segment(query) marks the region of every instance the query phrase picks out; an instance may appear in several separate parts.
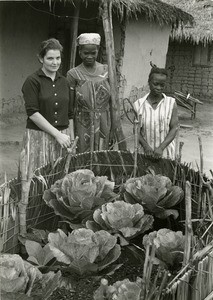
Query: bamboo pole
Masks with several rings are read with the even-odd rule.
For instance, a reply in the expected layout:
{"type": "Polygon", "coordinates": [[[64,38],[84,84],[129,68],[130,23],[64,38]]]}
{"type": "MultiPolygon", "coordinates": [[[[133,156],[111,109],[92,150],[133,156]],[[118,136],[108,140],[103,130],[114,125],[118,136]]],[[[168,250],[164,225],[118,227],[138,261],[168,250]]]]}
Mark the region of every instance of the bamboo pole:
{"type": "Polygon", "coordinates": [[[111,89],[112,113],[112,119],[113,127],[115,131],[115,136],[120,150],[126,150],[127,147],[120,120],[120,107],[118,93],[118,86],[116,72],[115,54],[114,45],[113,29],[112,22],[112,0],[101,0],[102,11],[102,15],[103,27],[105,35],[106,45],[107,61],[108,63],[109,81],[111,89]]]}
{"type": "Polygon", "coordinates": [[[71,41],[70,52],[70,63],[69,65],[70,69],[74,68],[75,66],[76,53],[77,45],[78,27],[79,20],[79,16],[80,10],[81,0],[78,0],[74,2],[74,6],[75,6],[73,19],[71,23],[70,30],[71,34],[70,37],[71,41]]]}
{"type": "Polygon", "coordinates": [[[185,193],[185,208],[186,212],[185,227],[185,245],[184,254],[183,265],[187,265],[189,263],[191,252],[191,248],[193,233],[192,229],[191,212],[191,185],[189,181],[186,182],[185,193]]]}

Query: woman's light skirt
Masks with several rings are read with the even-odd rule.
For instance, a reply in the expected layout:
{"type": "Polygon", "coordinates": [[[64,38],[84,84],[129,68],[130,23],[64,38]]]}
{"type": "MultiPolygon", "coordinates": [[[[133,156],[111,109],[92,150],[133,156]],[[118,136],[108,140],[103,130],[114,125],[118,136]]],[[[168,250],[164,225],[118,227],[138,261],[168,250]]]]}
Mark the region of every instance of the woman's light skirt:
{"type": "MultiPolygon", "coordinates": [[[[34,130],[30,129],[26,129],[23,139],[23,144],[21,153],[20,158],[20,169],[22,177],[28,178],[32,176],[33,171],[40,167],[49,163],[55,164],[53,163],[61,157],[66,156],[67,150],[62,148],[55,138],[49,134],[43,131],[34,130]]],[[[68,128],[62,131],[65,134],[70,135],[70,130],[68,128]]]]}

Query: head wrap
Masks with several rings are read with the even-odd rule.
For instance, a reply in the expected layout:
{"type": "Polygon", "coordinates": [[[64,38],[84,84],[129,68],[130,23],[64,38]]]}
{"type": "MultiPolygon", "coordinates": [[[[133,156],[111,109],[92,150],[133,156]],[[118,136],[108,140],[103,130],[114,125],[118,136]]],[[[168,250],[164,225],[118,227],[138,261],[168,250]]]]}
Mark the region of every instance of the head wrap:
{"type": "Polygon", "coordinates": [[[80,35],[79,35],[77,39],[77,41],[78,45],[82,45],[91,44],[100,45],[100,41],[101,39],[100,35],[96,33],[84,33],[80,35]]]}

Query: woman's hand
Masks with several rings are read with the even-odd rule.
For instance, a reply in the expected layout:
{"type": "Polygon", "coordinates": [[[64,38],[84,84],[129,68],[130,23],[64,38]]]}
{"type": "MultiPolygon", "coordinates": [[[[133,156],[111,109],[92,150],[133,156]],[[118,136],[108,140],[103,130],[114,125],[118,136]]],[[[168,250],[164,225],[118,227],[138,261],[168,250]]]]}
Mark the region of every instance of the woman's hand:
{"type": "Polygon", "coordinates": [[[60,132],[58,132],[58,133],[55,137],[56,141],[64,148],[66,148],[70,147],[71,143],[71,141],[70,136],[60,132]]]}
{"type": "Polygon", "coordinates": [[[150,156],[154,156],[154,152],[152,148],[148,145],[144,146],[143,147],[145,155],[150,156]]]}
{"type": "Polygon", "coordinates": [[[158,147],[154,149],[154,156],[157,158],[161,158],[163,155],[163,149],[160,147],[158,147]]]}
{"type": "Polygon", "coordinates": [[[42,130],[54,137],[61,146],[65,148],[69,147],[71,142],[70,137],[71,136],[62,133],[56,128],[51,125],[39,112],[37,112],[30,116],[30,119],[42,130]]]}

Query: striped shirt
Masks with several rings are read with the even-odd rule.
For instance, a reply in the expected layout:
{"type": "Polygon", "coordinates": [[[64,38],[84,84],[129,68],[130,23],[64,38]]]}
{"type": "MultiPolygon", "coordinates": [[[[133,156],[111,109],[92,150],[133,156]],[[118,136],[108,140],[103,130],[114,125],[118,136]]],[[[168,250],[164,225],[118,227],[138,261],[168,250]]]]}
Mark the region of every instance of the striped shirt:
{"type": "MultiPolygon", "coordinates": [[[[170,128],[170,123],[172,115],[173,108],[175,103],[175,99],[167,96],[163,93],[163,98],[158,104],[156,108],[154,109],[147,100],[149,93],[143,97],[137,100],[134,104],[136,110],[138,115],[141,119],[141,130],[143,137],[149,145],[153,150],[158,147],[165,139],[169,132],[170,128]]],[[[163,156],[171,159],[175,159],[175,139],[163,150],[163,156]]]]}

